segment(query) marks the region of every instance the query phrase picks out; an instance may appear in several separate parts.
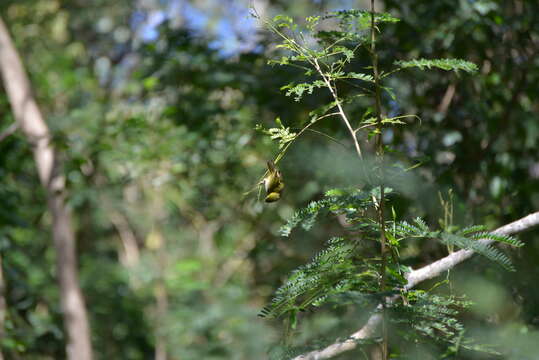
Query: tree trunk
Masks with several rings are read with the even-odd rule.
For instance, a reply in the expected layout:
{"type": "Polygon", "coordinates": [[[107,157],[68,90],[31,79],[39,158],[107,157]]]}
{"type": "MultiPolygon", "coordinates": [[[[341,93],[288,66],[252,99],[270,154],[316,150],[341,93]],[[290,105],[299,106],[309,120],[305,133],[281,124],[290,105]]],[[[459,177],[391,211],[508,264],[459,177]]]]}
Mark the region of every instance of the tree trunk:
{"type": "Polygon", "coordinates": [[[169,357],[167,347],[167,328],[166,323],[169,305],[168,296],[165,279],[167,266],[168,266],[168,258],[165,238],[159,230],[153,229],[150,236],[153,236],[152,245],[155,252],[157,269],[157,278],[155,281],[154,289],[155,303],[155,328],[154,332],[155,336],[155,356],[154,360],[167,360],[169,357]]]}
{"type": "Polygon", "coordinates": [[[157,282],[154,289],[154,293],[156,302],[156,328],[154,332],[156,337],[155,342],[155,360],[168,360],[167,342],[164,329],[166,329],[166,316],[168,312],[168,295],[164,281],[161,277],[157,282]]]}
{"type": "Polygon", "coordinates": [[[59,169],[54,149],[51,142],[51,135],[32,93],[30,84],[20,59],[3,22],[0,17],[0,69],[4,82],[5,89],[18,125],[32,146],[35,160],[40,180],[46,191],[48,199],[48,208],[53,219],[52,230],[56,255],[57,276],[59,283],[64,324],[67,337],[66,351],[68,360],[92,360],[92,355],[91,343],[87,312],[78,279],[77,263],[75,247],[75,238],[71,223],[69,211],[65,203],[65,180],[59,169]]]}
{"type": "Polygon", "coordinates": [[[124,215],[108,206],[105,207],[110,215],[110,219],[113,225],[116,229],[120,237],[121,245],[119,252],[120,263],[127,268],[131,269],[138,264],[140,257],[140,251],[135,234],[131,228],[127,219],[124,215]]]}

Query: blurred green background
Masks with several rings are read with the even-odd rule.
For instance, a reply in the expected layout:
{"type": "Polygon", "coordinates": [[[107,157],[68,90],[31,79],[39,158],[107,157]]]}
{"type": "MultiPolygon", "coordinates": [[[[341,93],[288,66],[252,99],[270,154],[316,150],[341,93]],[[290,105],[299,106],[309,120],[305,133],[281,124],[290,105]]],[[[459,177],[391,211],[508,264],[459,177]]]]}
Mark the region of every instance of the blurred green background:
{"type": "MultiPolygon", "coordinates": [[[[319,136],[307,134],[279,164],[288,184],[282,201],[266,206],[252,189],[263,173],[266,160],[274,157],[278,148],[254,129],[256,124],[272,127],[278,115],[288,127],[300,127],[324,94],[311,95],[300,104],[284,96],[278,88],[301,75],[292,69],[265,65],[275,54],[276,39],[248,14],[251,5],[265,18],[281,13],[300,18],[336,9],[367,8],[366,1],[118,0],[1,0],[0,11],[27,69],[37,98],[64,161],[78,247],[81,282],[90,316],[96,359],[154,359],[156,339],[166,340],[168,359],[265,359],[282,332],[282,323],[255,316],[289,272],[309,259],[330,235],[343,230],[337,221],[328,221],[309,234],[299,232],[290,238],[278,237],[278,228],[296,210],[329,189],[354,183],[353,174],[346,171],[349,152],[319,136]]],[[[420,115],[422,123],[387,133],[385,138],[410,159],[422,160],[406,195],[397,202],[403,216],[423,216],[435,225],[442,214],[439,200],[422,189],[454,193],[457,224],[486,223],[491,229],[539,210],[539,1],[479,0],[395,1],[377,1],[377,7],[401,18],[401,22],[383,28],[379,45],[381,66],[388,68],[396,59],[457,57],[475,62],[481,71],[474,76],[432,72],[409,72],[391,80],[398,101],[384,98],[385,109],[420,115]]],[[[6,359],[64,359],[64,336],[54,271],[54,257],[45,193],[40,186],[29,145],[20,131],[0,142],[0,247],[8,310],[0,346],[6,359]]],[[[462,353],[460,359],[537,359],[539,345],[539,250],[538,231],[519,235],[527,246],[510,254],[518,272],[511,273],[476,257],[449,274],[454,294],[466,294],[475,304],[462,316],[470,335],[497,346],[500,356],[462,353]]],[[[358,327],[358,317],[327,309],[301,319],[301,341],[345,336],[358,327]]],[[[448,250],[438,244],[424,243],[404,259],[415,268],[445,256],[448,250]]],[[[5,92],[0,87],[0,132],[14,122],[5,92]]],[[[348,141],[339,123],[325,122],[324,129],[343,141],[348,141]]],[[[440,353],[432,349],[409,358],[438,358],[440,353]]],[[[337,358],[356,359],[362,352],[354,350],[337,358]]]]}

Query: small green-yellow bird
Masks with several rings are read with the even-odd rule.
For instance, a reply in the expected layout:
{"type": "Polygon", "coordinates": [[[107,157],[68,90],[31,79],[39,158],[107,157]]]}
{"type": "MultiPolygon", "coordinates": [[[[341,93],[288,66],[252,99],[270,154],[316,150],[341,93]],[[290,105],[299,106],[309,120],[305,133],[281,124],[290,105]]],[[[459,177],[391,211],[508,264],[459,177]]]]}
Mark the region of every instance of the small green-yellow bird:
{"type": "Polygon", "coordinates": [[[268,170],[268,174],[263,181],[266,193],[265,202],[269,203],[277,201],[281,198],[281,194],[283,190],[284,186],[284,182],[282,180],[282,175],[280,171],[276,167],[272,160],[267,162],[268,170]]]}

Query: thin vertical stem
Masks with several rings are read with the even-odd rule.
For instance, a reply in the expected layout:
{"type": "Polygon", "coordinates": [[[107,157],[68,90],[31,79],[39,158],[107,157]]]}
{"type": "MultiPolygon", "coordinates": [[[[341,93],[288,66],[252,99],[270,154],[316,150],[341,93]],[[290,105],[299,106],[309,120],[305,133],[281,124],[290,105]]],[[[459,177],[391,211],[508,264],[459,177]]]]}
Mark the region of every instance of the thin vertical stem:
{"type": "MultiPolygon", "coordinates": [[[[381,265],[380,290],[381,292],[385,291],[386,285],[386,277],[387,257],[384,212],[384,200],[385,196],[384,191],[384,186],[382,183],[380,186],[380,201],[378,209],[379,222],[380,226],[381,257],[382,258],[381,265]]],[[[386,312],[386,303],[385,296],[382,300],[382,316],[383,314],[382,323],[382,335],[383,339],[382,346],[382,356],[383,360],[386,360],[388,357],[388,334],[386,312]]]]}
{"type": "MultiPolygon", "coordinates": [[[[374,0],[371,0],[371,47],[370,51],[371,55],[375,90],[375,109],[377,121],[376,150],[380,168],[380,177],[381,181],[380,188],[380,200],[378,206],[378,220],[380,227],[381,261],[380,276],[380,291],[385,291],[386,285],[387,249],[385,230],[384,206],[385,200],[383,172],[383,165],[384,149],[382,139],[382,117],[380,83],[380,75],[378,69],[378,57],[376,51],[376,37],[375,14],[375,9],[374,0]]],[[[382,300],[382,335],[383,339],[382,346],[382,356],[383,360],[388,359],[388,332],[387,325],[385,299],[382,300]]]]}
{"type": "MultiPolygon", "coordinates": [[[[7,307],[5,295],[5,284],[3,276],[2,254],[0,252],[0,340],[4,338],[5,334],[5,320],[7,311],[7,307]]],[[[1,348],[0,351],[0,360],[4,360],[4,357],[1,348]]]]}

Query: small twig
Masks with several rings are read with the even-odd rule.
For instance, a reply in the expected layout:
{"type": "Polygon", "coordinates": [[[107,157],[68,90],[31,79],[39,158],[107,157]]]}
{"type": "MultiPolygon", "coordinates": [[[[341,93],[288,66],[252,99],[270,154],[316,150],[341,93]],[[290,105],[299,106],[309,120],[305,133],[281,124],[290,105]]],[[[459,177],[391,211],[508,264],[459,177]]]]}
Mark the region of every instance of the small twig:
{"type": "MultiPolygon", "coordinates": [[[[339,111],[334,113],[326,114],[309,123],[299,131],[297,135],[295,135],[294,139],[287,143],[283,149],[279,153],[275,159],[273,160],[276,165],[284,156],[289,147],[307,130],[323,135],[340,144],[345,146],[337,140],[328,135],[322,133],[314,130],[310,129],[309,128],[320,120],[332,116],[340,115],[339,111]]],[[[265,171],[261,178],[259,180],[257,184],[251,189],[243,194],[243,196],[246,196],[258,188],[260,184],[262,184],[263,180],[269,172],[265,171]]]]}
{"type": "Polygon", "coordinates": [[[439,105],[437,110],[439,113],[446,114],[449,107],[455,94],[456,87],[455,84],[450,84],[447,88],[440,104],[439,105]]]}
{"type": "Polygon", "coordinates": [[[316,118],[316,121],[318,121],[324,118],[326,118],[332,116],[340,115],[340,113],[338,112],[333,112],[335,113],[326,114],[320,117],[316,118]]]}
{"type": "Polygon", "coordinates": [[[348,148],[349,147],[335,138],[320,131],[312,129],[306,129],[309,131],[319,135],[325,137],[342,146],[346,148],[348,148]]]}
{"type": "Polygon", "coordinates": [[[369,127],[375,126],[378,124],[368,124],[361,126],[353,131],[355,132],[353,133],[356,133],[361,130],[369,127]]]}

